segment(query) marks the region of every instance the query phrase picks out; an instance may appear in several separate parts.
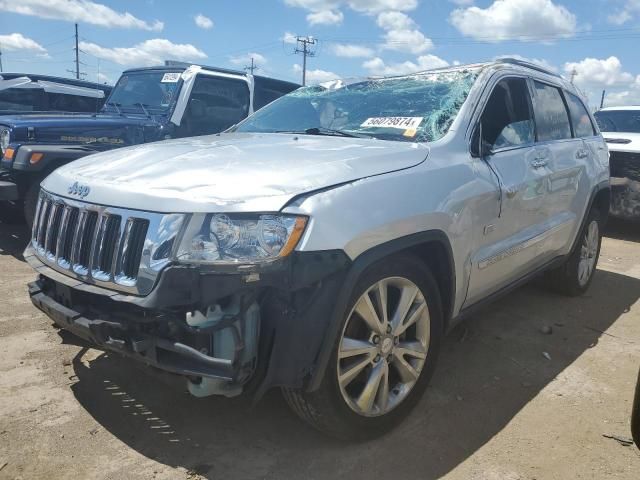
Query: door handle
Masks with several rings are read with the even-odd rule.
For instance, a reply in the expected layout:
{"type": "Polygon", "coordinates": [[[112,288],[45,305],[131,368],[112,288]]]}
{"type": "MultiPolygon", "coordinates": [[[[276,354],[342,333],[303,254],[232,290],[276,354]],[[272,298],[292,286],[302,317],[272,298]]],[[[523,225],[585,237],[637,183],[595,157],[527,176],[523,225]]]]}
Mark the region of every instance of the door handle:
{"type": "Polygon", "coordinates": [[[535,159],[529,164],[534,168],[540,168],[544,167],[548,164],[548,160],[544,157],[540,157],[535,159]]]}
{"type": "Polygon", "coordinates": [[[578,159],[582,159],[587,158],[589,154],[588,153],[586,150],[581,149],[576,152],[576,158],[578,159]]]}

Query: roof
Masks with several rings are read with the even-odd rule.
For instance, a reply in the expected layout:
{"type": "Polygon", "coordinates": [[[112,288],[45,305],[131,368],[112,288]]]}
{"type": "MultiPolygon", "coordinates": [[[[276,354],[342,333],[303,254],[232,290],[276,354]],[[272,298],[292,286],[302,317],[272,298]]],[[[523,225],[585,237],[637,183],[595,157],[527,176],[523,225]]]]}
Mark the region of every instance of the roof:
{"type": "MultiPolygon", "coordinates": [[[[167,60],[164,65],[134,68],[126,70],[122,73],[127,73],[139,71],[167,71],[184,70],[193,65],[201,67],[203,69],[216,72],[241,76],[247,76],[247,72],[244,71],[204,65],[200,64],[167,60]]],[[[253,78],[279,82],[283,84],[288,84],[292,86],[299,87],[300,85],[295,83],[274,78],[257,75],[253,78]]]]}
{"type": "Polygon", "coordinates": [[[600,111],[640,111],[640,105],[630,105],[628,106],[624,106],[606,107],[599,110],[600,111]]]}
{"type": "Polygon", "coordinates": [[[0,77],[5,80],[8,80],[20,77],[29,77],[32,81],[42,80],[89,88],[100,89],[112,89],[111,85],[104,84],[82,80],[38,74],[29,73],[1,72],[0,77]]]}

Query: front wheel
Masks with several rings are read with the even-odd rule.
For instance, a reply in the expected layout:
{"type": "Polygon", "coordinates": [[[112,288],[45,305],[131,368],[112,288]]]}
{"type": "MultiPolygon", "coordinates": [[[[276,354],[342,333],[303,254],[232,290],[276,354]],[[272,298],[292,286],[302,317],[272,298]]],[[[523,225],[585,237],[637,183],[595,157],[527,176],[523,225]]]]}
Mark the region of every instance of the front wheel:
{"type": "Polygon", "coordinates": [[[600,252],[602,236],[601,231],[601,217],[598,209],[592,209],[580,234],[577,246],[570,255],[565,264],[558,268],[548,272],[547,276],[553,289],[560,293],[570,296],[579,296],[586,292],[594,277],[600,252]]]}
{"type": "Polygon", "coordinates": [[[407,256],[398,256],[378,263],[363,274],[353,291],[347,312],[342,321],[340,333],[335,342],[332,356],[319,389],[314,392],[285,389],[284,394],[288,403],[300,417],[321,431],[343,439],[365,439],[381,434],[399,423],[417,403],[433,372],[442,334],[442,309],[437,285],[428,269],[424,268],[417,259],[407,256]]]}

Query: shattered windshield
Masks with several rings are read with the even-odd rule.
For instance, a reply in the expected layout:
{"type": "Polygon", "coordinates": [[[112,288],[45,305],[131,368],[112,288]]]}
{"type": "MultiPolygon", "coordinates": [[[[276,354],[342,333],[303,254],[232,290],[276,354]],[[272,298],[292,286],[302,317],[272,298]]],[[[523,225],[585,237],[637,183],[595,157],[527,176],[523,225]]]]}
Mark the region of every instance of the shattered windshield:
{"type": "Polygon", "coordinates": [[[617,132],[640,133],[640,110],[613,110],[611,111],[600,111],[595,113],[596,120],[601,131],[606,132],[617,132]]]}
{"type": "Polygon", "coordinates": [[[446,134],[465,100],[477,76],[477,71],[464,70],[422,74],[384,79],[373,79],[347,84],[341,81],[329,82],[316,86],[302,88],[279,99],[256,113],[240,124],[234,131],[243,132],[298,133],[350,136],[363,136],[381,139],[415,142],[427,142],[437,140],[446,134]]]}
{"type": "Polygon", "coordinates": [[[170,72],[166,71],[151,71],[147,72],[135,72],[123,74],[119,79],[105,105],[104,110],[130,113],[166,113],[179,90],[181,71],[170,72]]]}

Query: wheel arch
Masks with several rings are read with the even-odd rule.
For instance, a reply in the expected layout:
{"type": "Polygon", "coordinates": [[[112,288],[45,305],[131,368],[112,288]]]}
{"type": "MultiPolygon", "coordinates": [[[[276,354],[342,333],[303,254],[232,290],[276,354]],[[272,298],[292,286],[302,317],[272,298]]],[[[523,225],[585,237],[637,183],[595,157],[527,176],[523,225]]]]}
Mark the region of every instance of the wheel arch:
{"type": "Polygon", "coordinates": [[[354,259],[348,271],[340,294],[335,303],[310,380],[307,385],[307,391],[314,391],[319,387],[330,359],[335,338],[339,331],[340,323],[355,284],[366,269],[381,260],[390,256],[405,253],[415,256],[432,272],[440,290],[441,301],[443,306],[444,322],[443,328],[445,332],[451,318],[455,301],[456,282],[454,258],[451,244],[446,234],[440,230],[430,230],[395,239],[369,249],[354,259]]]}

